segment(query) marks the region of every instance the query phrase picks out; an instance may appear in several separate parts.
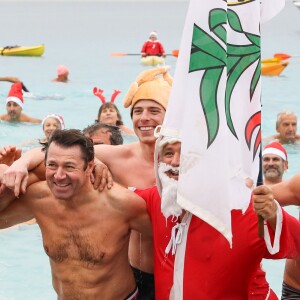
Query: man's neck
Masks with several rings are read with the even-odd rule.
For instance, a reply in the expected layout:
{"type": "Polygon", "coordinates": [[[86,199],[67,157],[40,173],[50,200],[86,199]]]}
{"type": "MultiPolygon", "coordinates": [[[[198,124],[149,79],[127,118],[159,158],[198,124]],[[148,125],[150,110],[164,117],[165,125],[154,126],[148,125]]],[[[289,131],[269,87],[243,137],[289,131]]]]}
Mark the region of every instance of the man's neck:
{"type": "Polygon", "coordinates": [[[139,142],[140,146],[141,152],[142,157],[147,161],[154,163],[154,157],[155,143],[143,143],[139,142]]]}
{"type": "Polygon", "coordinates": [[[282,178],[273,179],[269,179],[265,178],[264,181],[264,185],[270,186],[278,183],[282,182],[282,178]]]}

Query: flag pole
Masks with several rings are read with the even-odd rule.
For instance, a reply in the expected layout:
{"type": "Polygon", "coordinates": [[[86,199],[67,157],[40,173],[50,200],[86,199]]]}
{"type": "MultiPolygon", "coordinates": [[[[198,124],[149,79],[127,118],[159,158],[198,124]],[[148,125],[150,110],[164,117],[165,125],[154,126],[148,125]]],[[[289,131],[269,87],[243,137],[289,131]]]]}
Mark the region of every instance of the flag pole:
{"type": "MultiPolygon", "coordinates": [[[[256,186],[264,185],[263,184],[262,166],[262,148],[260,150],[259,159],[259,172],[257,180],[257,182],[256,186]]],[[[258,215],[258,234],[260,238],[264,238],[264,220],[262,216],[258,215]]],[[[261,148],[262,146],[262,144],[261,143],[261,148]]]]}

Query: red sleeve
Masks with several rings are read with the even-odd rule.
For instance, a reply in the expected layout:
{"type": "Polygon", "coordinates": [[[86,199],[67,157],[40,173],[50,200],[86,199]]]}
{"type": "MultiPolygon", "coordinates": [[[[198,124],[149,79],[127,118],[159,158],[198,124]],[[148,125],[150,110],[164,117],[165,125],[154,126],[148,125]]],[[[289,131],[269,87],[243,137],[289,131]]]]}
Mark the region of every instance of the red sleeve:
{"type": "Polygon", "coordinates": [[[155,200],[157,196],[157,188],[155,187],[151,187],[153,188],[150,188],[142,190],[135,190],[135,193],[144,199],[146,203],[148,212],[151,218],[152,214],[155,214],[156,209],[155,205],[157,204],[155,200]]]}
{"type": "Polygon", "coordinates": [[[146,41],[143,45],[141,51],[142,52],[146,52],[146,47],[148,42],[146,41]]]}
{"type": "MultiPolygon", "coordinates": [[[[282,224],[282,230],[280,238],[280,250],[276,255],[272,255],[267,251],[265,257],[273,259],[274,258],[300,258],[300,223],[297,219],[290,215],[282,208],[283,219],[282,224]]],[[[274,239],[274,231],[269,228],[269,229],[271,239],[272,243],[274,239]]]]}
{"type": "Polygon", "coordinates": [[[165,51],[163,45],[159,42],[160,49],[160,53],[163,54],[165,51]]]}

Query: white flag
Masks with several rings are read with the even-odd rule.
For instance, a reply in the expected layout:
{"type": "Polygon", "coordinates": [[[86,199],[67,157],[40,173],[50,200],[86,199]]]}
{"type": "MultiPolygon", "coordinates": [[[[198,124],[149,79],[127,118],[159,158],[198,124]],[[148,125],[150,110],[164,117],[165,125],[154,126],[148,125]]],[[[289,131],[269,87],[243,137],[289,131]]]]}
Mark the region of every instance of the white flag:
{"type": "MultiPolygon", "coordinates": [[[[180,172],[177,202],[184,208],[213,226],[225,236],[231,245],[232,240],[231,227],[231,209],[237,209],[246,210],[249,204],[251,193],[249,186],[256,183],[259,170],[260,133],[261,105],[260,100],[261,94],[260,67],[261,63],[260,34],[261,1],[251,0],[228,1],[218,0],[191,0],[184,29],[169,103],[161,133],[163,135],[176,136],[180,135],[182,142],[180,172]]],[[[274,4],[279,1],[269,0],[274,4]]]]}

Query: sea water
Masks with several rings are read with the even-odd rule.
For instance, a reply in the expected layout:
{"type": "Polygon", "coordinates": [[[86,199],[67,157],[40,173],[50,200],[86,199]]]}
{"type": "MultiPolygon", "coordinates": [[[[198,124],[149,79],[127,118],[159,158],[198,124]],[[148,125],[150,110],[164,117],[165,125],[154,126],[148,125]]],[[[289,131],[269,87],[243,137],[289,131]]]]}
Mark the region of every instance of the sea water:
{"type": "MultiPolygon", "coordinates": [[[[114,88],[124,92],[117,98],[116,103],[119,107],[126,125],[132,127],[129,112],[122,107],[121,102],[122,97],[139,72],[146,69],[139,62],[139,56],[111,56],[111,52],[139,53],[142,44],[147,37],[150,31],[156,30],[168,53],[179,47],[188,2],[154,1],[145,2],[135,1],[108,2],[68,1],[44,1],[22,2],[0,1],[1,46],[14,45],[29,45],[45,44],[45,54],[41,57],[0,57],[0,76],[18,76],[25,84],[32,94],[25,97],[24,113],[43,119],[48,113],[58,113],[64,117],[67,128],[77,128],[82,129],[94,121],[101,103],[92,93],[94,85],[102,89],[109,100],[114,88]],[[67,84],[51,82],[56,74],[56,67],[60,64],[66,64],[70,70],[70,82],[67,84]]],[[[37,225],[30,225],[0,231],[0,300],[47,300],[56,299],[51,283],[51,274],[48,259],[43,250],[41,234],[37,225]]],[[[268,136],[275,133],[275,124],[277,112],[284,110],[292,110],[300,117],[299,95],[300,58],[290,58],[290,64],[279,77],[262,77],[262,112],[263,118],[262,128],[263,136],[268,136]]],[[[278,16],[262,27],[262,58],[272,57],[274,53],[281,52],[298,55],[300,50],[300,11],[288,0],[284,9],[278,16]]],[[[27,150],[31,142],[43,137],[41,125],[19,124],[10,124],[0,122],[0,147],[9,144],[17,144],[27,150]]],[[[280,296],[284,261],[263,261],[270,283],[275,292],[280,296]]],[[[289,169],[284,178],[289,178],[300,170],[299,157],[300,145],[288,145],[289,169]]],[[[10,83],[0,82],[0,113],[5,113],[5,99],[10,88],[10,83]]],[[[166,64],[171,66],[171,74],[174,74],[177,59],[170,55],[166,59],[166,64]]],[[[292,206],[288,211],[297,216],[298,210],[292,206]]]]}

